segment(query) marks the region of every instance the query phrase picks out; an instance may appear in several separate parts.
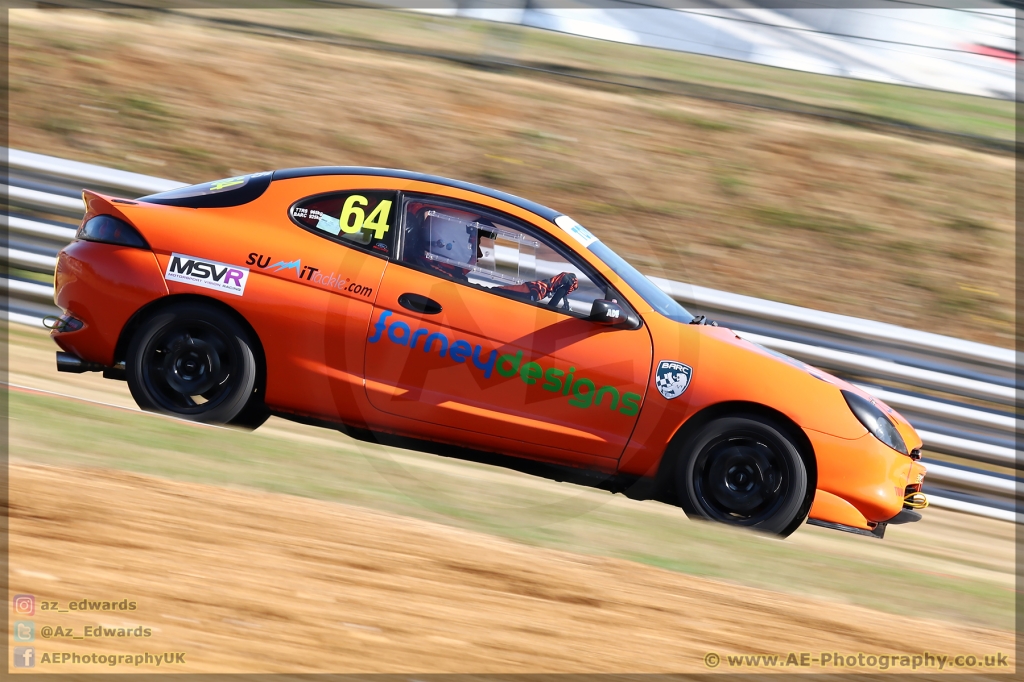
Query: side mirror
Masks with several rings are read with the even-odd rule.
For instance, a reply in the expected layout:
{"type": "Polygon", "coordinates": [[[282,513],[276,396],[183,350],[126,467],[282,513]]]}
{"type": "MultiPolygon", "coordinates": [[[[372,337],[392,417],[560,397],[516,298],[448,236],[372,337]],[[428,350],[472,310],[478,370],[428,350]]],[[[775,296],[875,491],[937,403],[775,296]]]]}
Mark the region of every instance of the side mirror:
{"type": "Polygon", "coordinates": [[[603,325],[627,327],[634,328],[640,321],[632,318],[636,317],[627,313],[617,302],[604,299],[597,299],[593,303],[591,312],[587,320],[603,325]]]}

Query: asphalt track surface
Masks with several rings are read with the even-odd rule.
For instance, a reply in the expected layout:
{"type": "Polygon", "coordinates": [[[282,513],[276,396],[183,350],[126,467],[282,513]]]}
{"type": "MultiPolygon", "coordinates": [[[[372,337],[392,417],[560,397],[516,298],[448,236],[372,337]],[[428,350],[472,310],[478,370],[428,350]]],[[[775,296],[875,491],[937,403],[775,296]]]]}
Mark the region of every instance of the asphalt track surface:
{"type": "MultiPolygon", "coordinates": [[[[295,672],[486,673],[707,672],[706,655],[721,654],[718,671],[740,672],[726,661],[729,654],[844,653],[920,655],[924,652],[985,655],[1014,651],[1013,633],[876,611],[709,580],[626,561],[526,546],[489,535],[353,506],[251,490],[181,482],[109,469],[45,465],[19,458],[16,447],[11,460],[10,557],[11,592],[57,602],[68,613],[35,613],[37,652],[90,655],[184,652],[184,663],[106,666],[90,662],[38,665],[37,672],[295,672]],[[68,604],[82,599],[136,602],[132,611],[71,611],[68,604]],[[149,629],[150,636],[73,638],[87,627],[149,629]],[[42,639],[40,627],[59,624],[73,629],[72,638],[42,639]]],[[[123,384],[42,370],[53,357],[38,346],[11,347],[11,391],[60,393],[68,400],[90,400],[112,410],[134,409],[123,384]]],[[[932,518],[938,532],[959,518],[947,511],[932,518]]],[[[786,672],[837,671],[811,663],[786,672]]],[[[880,668],[857,664],[854,669],[875,672],[880,668]]],[[[891,667],[888,672],[912,672],[911,668],[891,667]]]]}

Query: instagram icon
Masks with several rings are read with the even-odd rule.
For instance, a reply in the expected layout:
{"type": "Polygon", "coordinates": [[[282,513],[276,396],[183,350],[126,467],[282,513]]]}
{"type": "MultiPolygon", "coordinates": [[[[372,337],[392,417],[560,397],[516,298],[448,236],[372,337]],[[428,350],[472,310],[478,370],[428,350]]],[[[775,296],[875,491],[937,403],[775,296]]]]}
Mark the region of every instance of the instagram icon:
{"type": "Polygon", "coordinates": [[[34,615],[35,605],[35,600],[34,595],[21,594],[13,596],[13,606],[15,614],[22,616],[29,616],[34,615]]]}

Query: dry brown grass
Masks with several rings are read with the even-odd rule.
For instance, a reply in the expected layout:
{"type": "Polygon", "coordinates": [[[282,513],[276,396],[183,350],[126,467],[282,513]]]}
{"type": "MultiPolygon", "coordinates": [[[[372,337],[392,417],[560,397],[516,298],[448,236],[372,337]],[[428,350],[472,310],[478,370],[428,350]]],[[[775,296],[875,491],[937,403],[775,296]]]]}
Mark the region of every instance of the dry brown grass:
{"type": "MultiPolygon", "coordinates": [[[[11,12],[11,146],[188,181],[290,166],[354,164],[400,167],[473,181],[522,195],[571,214],[648,274],[1008,346],[1013,343],[1013,158],[847,127],[812,119],[666,95],[596,87],[510,72],[494,72],[437,60],[236,33],[175,20],[132,19],[80,13],[20,10],[11,12]]],[[[444,38],[458,41],[459,23],[447,23],[444,38]]]]}

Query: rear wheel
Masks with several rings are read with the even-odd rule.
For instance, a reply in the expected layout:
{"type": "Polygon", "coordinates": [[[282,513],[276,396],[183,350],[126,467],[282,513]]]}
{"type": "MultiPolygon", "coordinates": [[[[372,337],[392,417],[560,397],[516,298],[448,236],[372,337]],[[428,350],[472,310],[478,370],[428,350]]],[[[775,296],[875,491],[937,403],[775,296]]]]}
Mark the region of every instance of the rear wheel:
{"type": "Polygon", "coordinates": [[[793,532],[804,519],[808,488],[807,470],[796,445],[785,429],[761,416],[745,415],[717,419],[705,425],[684,444],[676,464],[675,480],[678,498],[687,516],[752,528],[785,536],[793,532]]]}
{"type": "Polygon", "coordinates": [[[267,421],[271,415],[264,403],[261,396],[254,391],[246,406],[239,415],[229,421],[227,425],[246,430],[254,430],[267,421]]]}
{"type": "Polygon", "coordinates": [[[257,392],[259,370],[249,332],[233,319],[208,304],[189,302],[176,304],[163,309],[141,324],[128,347],[126,361],[127,382],[133,397],[142,409],[168,414],[189,420],[222,424],[234,423],[253,429],[265,420],[261,396],[257,392]]]}

